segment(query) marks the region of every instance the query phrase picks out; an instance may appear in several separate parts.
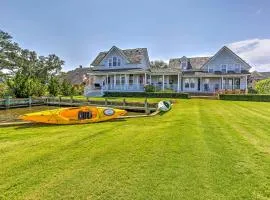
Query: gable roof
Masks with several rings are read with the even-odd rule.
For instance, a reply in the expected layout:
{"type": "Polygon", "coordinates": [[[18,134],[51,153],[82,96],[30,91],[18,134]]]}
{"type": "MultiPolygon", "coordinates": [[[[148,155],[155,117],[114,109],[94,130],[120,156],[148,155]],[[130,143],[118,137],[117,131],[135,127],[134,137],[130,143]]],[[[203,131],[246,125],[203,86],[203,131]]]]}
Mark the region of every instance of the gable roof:
{"type": "Polygon", "coordinates": [[[98,55],[91,64],[93,66],[98,66],[103,59],[108,55],[109,55],[110,52],[115,49],[116,50],[122,55],[131,63],[133,64],[140,63],[143,58],[144,58],[149,61],[147,48],[142,48],[128,49],[122,50],[118,48],[115,46],[113,46],[109,51],[101,52],[98,55]]]}
{"type": "Polygon", "coordinates": [[[270,78],[270,72],[260,72],[254,71],[251,73],[251,77],[255,78],[256,79],[265,79],[270,78]]]}
{"type": "MultiPolygon", "coordinates": [[[[187,58],[187,69],[194,71],[200,70],[201,68],[211,57],[190,57],[192,58],[187,58]]],[[[169,62],[169,67],[175,69],[175,68],[179,69],[181,64],[181,60],[183,57],[182,58],[178,58],[170,59],[169,62]]]]}
{"type": "Polygon", "coordinates": [[[251,69],[251,66],[245,61],[230,49],[226,46],[223,46],[218,52],[205,63],[202,67],[203,67],[209,63],[224,51],[226,51],[237,58],[238,59],[249,69],[251,69]]]}

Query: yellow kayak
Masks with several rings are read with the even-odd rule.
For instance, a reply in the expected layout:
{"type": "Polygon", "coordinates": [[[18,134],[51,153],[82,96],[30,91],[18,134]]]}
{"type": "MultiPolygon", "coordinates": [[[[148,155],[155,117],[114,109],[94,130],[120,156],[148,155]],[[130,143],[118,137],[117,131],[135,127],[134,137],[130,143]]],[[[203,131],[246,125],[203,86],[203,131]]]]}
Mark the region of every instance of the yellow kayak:
{"type": "Polygon", "coordinates": [[[19,117],[21,119],[27,121],[42,123],[53,124],[80,124],[98,122],[114,119],[124,115],[128,112],[124,110],[102,107],[97,107],[85,106],[83,107],[77,107],[63,108],[51,110],[32,113],[23,115],[19,117]]]}

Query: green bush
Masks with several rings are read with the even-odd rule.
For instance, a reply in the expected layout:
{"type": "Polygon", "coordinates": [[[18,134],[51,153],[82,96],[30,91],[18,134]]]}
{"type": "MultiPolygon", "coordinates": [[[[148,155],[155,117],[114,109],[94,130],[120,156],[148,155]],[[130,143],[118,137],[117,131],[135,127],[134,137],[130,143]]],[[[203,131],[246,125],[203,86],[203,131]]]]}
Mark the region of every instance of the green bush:
{"type": "Polygon", "coordinates": [[[46,87],[36,78],[34,78],[28,77],[20,73],[17,73],[13,78],[8,80],[7,83],[9,89],[14,96],[18,98],[26,98],[30,96],[40,96],[44,95],[46,91],[46,87]]]}
{"type": "Polygon", "coordinates": [[[270,94],[270,78],[268,79],[262,80],[256,83],[255,88],[258,92],[258,93],[263,94],[270,94]]]}
{"type": "Polygon", "coordinates": [[[257,94],[258,93],[256,89],[249,87],[248,89],[248,93],[251,94],[257,94]]]}
{"type": "Polygon", "coordinates": [[[0,98],[2,98],[8,95],[9,95],[9,90],[8,85],[4,83],[0,83],[0,98]]]}
{"type": "Polygon", "coordinates": [[[58,78],[56,77],[51,77],[48,84],[48,91],[51,96],[58,96],[60,94],[61,90],[61,86],[58,78]]]}
{"type": "Polygon", "coordinates": [[[220,94],[219,97],[220,100],[224,100],[241,101],[249,101],[266,102],[270,102],[270,95],[264,95],[252,94],[244,95],[238,94],[240,95],[234,94],[220,94]]]}
{"type": "Polygon", "coordinates": [[[189,98],[189,94],[185,93],[174,93],[176,92],[170,93],[152,92],[104,92],[104,97],[141,97],[158,98],[180,98],[187,99],[189,98]]]}
{"type": "Polygon", "coordinates": [[[152,85],[147,85],[144,87],[145,91],[146,92],[155,92],[155,87],[152,85]]]}

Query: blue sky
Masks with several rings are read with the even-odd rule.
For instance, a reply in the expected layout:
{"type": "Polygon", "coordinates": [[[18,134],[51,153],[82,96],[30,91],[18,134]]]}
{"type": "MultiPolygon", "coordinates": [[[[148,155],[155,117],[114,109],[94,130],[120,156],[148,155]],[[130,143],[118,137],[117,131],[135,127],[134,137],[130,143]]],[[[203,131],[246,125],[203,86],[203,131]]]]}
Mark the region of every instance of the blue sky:
{"type": "Polygon", "coordinates": [[[162,59],[167,60],[174,57],[189,56],[211,55],[224,45],[229,46],[258,70],[263,71],[270,71],[270,28],[269,24],[270,14],[270,0],[241,0],[237,1],[229,0],[180,1],[174,0],[159,1],[153,0],[138,0],[134,1],[122,0],[95,0],[48,0],[44,1],[30,0],[1,0],[0,15],[0,29],[10,33],[22,47],[35,50],[43,56],[53,52],[66,61],[64,70],[72,69],[79,65],[88,66],[99,51],[109,50],[113,44],[122,49],[126,48],[147,47],[149,52],[150,59],[162,59]]]}

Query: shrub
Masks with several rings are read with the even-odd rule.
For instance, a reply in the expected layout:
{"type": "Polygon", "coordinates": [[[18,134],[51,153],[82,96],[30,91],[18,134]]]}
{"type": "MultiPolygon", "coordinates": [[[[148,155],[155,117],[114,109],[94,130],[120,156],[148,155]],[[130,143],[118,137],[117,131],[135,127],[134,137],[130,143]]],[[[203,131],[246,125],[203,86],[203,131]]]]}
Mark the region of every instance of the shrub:
{"type": "Polygon", "coordinates": [[[256,83],[255,88],[258,92],[258,93],[263,94],[270,94],[270,78],[268,79],[262,80],[256,83]]]}
{"type": "Polygon", "coordinates": [[[250,87],[249,89],[248,87],[248,93],[251,94],[257,94],[258,93],[256,89],[250,87]]]}
{"type": "Polygon", "coordinates": [[[48,91],[51,96],[55,96],[59,95],[61,90],[61,86],[58,78],[54,77],[51,77],[48,84],[48,91]]]}
{"type": "Polygon", "coordinates": [[[36,78],[34,78],[28,77],[20,73],[17,73],[14,78],[8,80],[7,83],[8,86],[10,91],[18,98],[26,98],[30,96],[40,96],[44,95],[46,91],[46,87],[36,78]]]}
{"type": "Polygon", "coordinates": [[[262,95],[252,94],[244,95],[238,94],[240,95],[232,94],[220,94],[219,97],[219,99],[224,100],[241,101],[251,101],[266,102],[270,102],[270,95],[262,95]]]}
{"type": "Polygon", "coordinates": [[[170,93],[152,92],[104,92],[104,97],[141,97],[158,98],[180,98],[187,99],[189,98],[189,94],[185,93],[174,93],[176,92],[170,93]]]}
{"type": "Polygon", "coordinates": [[[145,85],[144,90],[145,88],[145,92],[155,92],[155,87],[152,85],[145,85]]]}
{"type": "Polygon", "coordinates": [[[2,98],[8,95],[9,95],[9,90],[8,85],[4,83],[0,83],[0,98],[2,98]]]}

